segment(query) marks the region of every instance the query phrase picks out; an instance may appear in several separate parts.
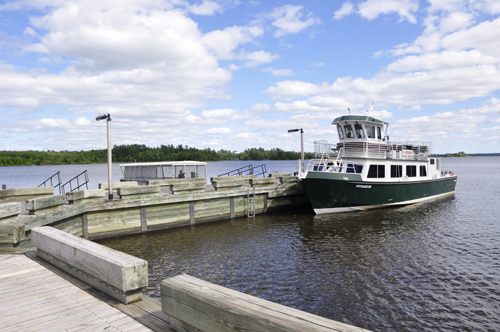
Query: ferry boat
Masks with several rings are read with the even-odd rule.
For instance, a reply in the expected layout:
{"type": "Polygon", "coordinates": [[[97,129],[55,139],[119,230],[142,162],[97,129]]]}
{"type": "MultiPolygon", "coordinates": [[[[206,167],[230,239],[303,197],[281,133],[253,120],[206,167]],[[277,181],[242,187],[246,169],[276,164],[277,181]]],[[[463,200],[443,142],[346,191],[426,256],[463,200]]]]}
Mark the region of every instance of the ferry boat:
{"type": "Polygon", "coordinates": [[[441,158],[431,156],[431,142],[396,142],[390,141],[387,131],[389,124],[371,116],[372,107],[367,115],[346,115],[334,119],[332,125],[336,126],[339,141],[336,145],[324,140],[315,142],[315,157],[305,166],[304,161],[300,162],[298,176],[316,214],[336,213],[411,204],[454,193],[457,177],[453,172],[441,170],[441,158]]]}

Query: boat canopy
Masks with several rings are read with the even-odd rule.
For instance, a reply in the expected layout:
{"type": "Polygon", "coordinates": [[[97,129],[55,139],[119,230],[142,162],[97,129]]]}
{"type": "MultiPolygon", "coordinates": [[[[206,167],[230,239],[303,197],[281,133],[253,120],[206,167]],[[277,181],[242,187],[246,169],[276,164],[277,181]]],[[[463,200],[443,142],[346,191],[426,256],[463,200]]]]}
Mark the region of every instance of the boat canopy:
{"type": "Polygon", "coordinates": [[[121,181],[137,181],[142,184],[149,180],[173,179],[180,178],[206,178],[207,164],[206,162],[189,161],[174,161],[170,162],[161,162],[137,163],[121,164],[120,166],[123,176],[121,181]]]}

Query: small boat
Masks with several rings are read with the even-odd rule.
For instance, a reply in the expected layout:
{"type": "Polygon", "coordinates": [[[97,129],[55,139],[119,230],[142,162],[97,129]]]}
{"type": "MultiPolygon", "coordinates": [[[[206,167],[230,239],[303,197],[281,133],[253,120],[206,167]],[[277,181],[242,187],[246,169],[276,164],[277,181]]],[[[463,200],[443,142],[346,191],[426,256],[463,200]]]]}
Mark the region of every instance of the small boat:
{"type": "Polygon", "coordinates": [[[123,176],[119,181],[137,181],[139,185],[143,185],[152,180],[178,179],[181,178],[207,178],[207,162],[187,161],[172,161],[170,162],[160,162],[138,163],[121,164],[120,166],[123,176]]]}
{"type": "Polygon", "coordinates": [[[338,144],[330,144],[326,141],[315,141],[315,159],[310,160],[307,166],[300,162],[298,175],[307,196],[317,214],[335,213],[411,204],[454,193],[457,177],[453,172],[442,170],[440,157],[431,157],[431,142],[396,142],[390,141],[387,131],[389,124],[371,116],[372,107],[367,115],[346,115],[334,119],[332,125],[336,126],[339,140],[338,144]]]}

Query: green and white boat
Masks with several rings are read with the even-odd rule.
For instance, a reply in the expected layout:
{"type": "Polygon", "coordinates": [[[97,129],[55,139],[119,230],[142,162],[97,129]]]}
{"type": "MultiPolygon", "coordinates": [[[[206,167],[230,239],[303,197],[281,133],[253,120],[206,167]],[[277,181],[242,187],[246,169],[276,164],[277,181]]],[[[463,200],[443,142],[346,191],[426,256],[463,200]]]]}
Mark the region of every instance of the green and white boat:
{"type": "Polygon", "coordinates": [[[431,142],[391,142],[387,133],[388,123],[370,116],[371,110],[365,115],[348,115],[335,118],[332,124],[337,128],[339,141],[335,146],[325,141],[315,141],[315,159],[310,160],[307,166],[300,161],[298,176],[301,181],[306,194],[312,205],[316,214],[335,213],[378,208],[416,203],[454,193],[457,177],[453,172],[441,170],[441,158],[431,156],[431,142]]]}

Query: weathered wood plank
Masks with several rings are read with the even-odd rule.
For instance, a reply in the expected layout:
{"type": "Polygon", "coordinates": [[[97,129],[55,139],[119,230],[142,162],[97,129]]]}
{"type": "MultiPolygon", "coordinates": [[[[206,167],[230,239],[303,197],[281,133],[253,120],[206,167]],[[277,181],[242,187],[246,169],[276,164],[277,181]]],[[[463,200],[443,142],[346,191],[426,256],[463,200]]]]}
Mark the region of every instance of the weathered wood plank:
{"type": "Polygon", "coordinates": [[[139,195],[144,194],[158,194],[162,188],[158,185],[147,185],[145,186],[141,186],[127,187],[117,188],[117,192],[119,196],[139,195]]]}
{"type": "Polygon", "coordinates": [[[0,204],[0,219],[4,219],[9,217],[16,216],[21,213],[21,203],[6,203],[4,204],[0,204]]]}
{"type": "Polygon", "coordinates": [[[285,177],[289,177],[293,175],[290,173],[285,173],[273,172],[275,173],[271,173],[270,172],[269,177],[276,178],[285,177]]]}
{"type": "Polygon", "coordinates": [[[358,332],[367,330],[342,323],[281,305],[210,283],[187,275],[181,275],[176,277],[162,280],[161,287],[162,310],[173,318],[186,323],[201,331],[210,332],[243,331],[296,332],[337,332],[341,331],[358,332]]]}
{"type": "Polygon", "coordinates": [[[205,183],[205,179],[203,178],[184,178],[180,179],[172,179],[154,180],[150,180],[146,182],[150,185],[159,185],[162,187],[168,187],[174,184],[195,183],[205,183]]]}
{"type": "Polygon", "coordinates": [[[0,190],[0,198],[5,198],[19,196],[43,195],[53,195],[54,193],[54,187],[35,187],[31,188],[16,188],[0,190]]]}
{"type": "Polygon", "coordinates": [[[82,199],[99,198],[104,198],[105,196],[105,190],[103,189],[95,189],[91,190],[80,190],[67,193],[66,194],[66,199],[71,203],[75,201],[84,200],[82,199]]]}
{"type": "Polygon", "coordinates": [[[17,244],[25,239],[25,228],[24,224],[0,224],[0,244],[17,244]]]}
{"type": "Polygon", "coordinates": [[[54,196],[50,196],[26,200],[26,209],[29,210],[30,214],[38,210],[45,209],[51,207],[62,205],[66,203],[66,195],[52,195],[54,196]]]}
{"type": "MultiPolygon", "coordinates": [[[[122,182],[113,182],[112,185],[114,190],[115,190],[119,188],[132,187],[134,187],[138,186],[138,185],[137,181],[124,181],[122,182]]],[[[100,189],[108,190],[108,183],[99,183],[98,186],[99,190],[100,189]]]]}
{"type": "Polygon", "coordinates": [[[31,235],[33,245],[37,247],[39,256],[67,272],[124,303],[133,302],[142,299],[142,289],[148,286],[148,277],[147,261],[135,257],[101,245],[66,233],[51,227],[39,227],[32,230],[31,235]]]}

